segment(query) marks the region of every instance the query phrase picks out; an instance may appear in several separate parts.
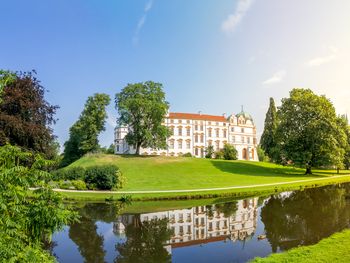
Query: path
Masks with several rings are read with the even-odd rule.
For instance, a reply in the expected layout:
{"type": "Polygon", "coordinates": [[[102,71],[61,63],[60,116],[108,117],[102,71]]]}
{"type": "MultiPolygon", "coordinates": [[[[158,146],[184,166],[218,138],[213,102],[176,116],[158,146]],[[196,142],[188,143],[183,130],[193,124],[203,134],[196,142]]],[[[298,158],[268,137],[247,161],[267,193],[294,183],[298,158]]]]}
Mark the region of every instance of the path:
{"type": "Polygon", "coordinates": [[[192,189],[182,190],[150,190],[128,191],[105,191],[83,190],[74,190],[58,189],[54,189],[54,191],[61,192],[66,192],[87,193],[96,193],[96,194],[100,193],[107,194],[105,193],[114,194],[136,194],[159,193],[175,193],[194,192],[213,191],[222,190],[241,189],[258,187],[271,186],[276,186],[278,185],[289,184],[307,182],[318,181],[337,178],[348,177],[350,176],[348,175],[338,175],[340,176],[335,176],[323,178],[309,179],[300,180],[285,182],[272,183],[264,184],[249,185],[241,186],[233,186],[229,187],[211,188],[192,189]]]}

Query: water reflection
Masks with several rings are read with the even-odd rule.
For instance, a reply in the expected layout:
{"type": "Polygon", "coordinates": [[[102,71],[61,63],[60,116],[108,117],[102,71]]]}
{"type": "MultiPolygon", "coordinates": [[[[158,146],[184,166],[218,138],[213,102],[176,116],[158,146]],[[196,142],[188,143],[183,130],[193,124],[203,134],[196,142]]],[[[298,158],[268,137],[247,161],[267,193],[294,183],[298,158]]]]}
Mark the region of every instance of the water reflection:
{"type": "Polygon", "coordinates": [[[134,214],[120,213],[121,205],[102,203],[97,204],[87,203],[77,207],[81,216],[80,222],[71,225],[61,232],[55,234],[53,252],[57,257],[59,262],[220,262],[245,262],[257,256],[265,257],[272,252],[284,250],[301,245],[314,244],[321,239],[350,226],[350,203],[348,197],[350,193],[350,185],[332,186],[273,195],[266,198],[253,198],[232,202],[151,213],[134,214]],[[259,235],[267,236],[265,240],[258,239],[259,235]]]}
{"type": "MultiPolygon", "coordinates": [[[[257,220],[257,204],[258,198],[254,198],[235,202],[230,202],[222,204],[196,207],[185,209],[135,215],[123,215],[116,221],[115,228],[118,234],[123,234],[128,227],[136,222],[140,225],[160,219],[168,221],[167,227],[171,230],[172,234],[168,240],[164,240],[164,246],[166,246],[169,253],[171,253],[172,248],[176,248],[212,242],[229,239],[234,241],[238,239],[243,240],[252,235],[255,231],[257,220]]],[[[126,232],[126,237],[129,238],[127,231],[126,232]]]]}

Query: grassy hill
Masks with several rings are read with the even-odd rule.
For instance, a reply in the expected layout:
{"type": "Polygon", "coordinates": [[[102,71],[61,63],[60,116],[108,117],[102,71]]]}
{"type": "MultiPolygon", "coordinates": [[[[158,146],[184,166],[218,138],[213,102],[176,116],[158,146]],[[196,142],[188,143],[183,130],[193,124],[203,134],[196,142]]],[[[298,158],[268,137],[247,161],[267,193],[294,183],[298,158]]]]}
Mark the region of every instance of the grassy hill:
{"type": "MultiPolygon", "coordinates": [[[[118,166],[127,178],[127,184],[123,190],[168,190],[189,189],[212,188],[234,186],[241,186],[285,182],[310,179],[314,178],[329,177],[337,173],[333,170],[315,170],[313,175],[309,176],[304,176],[304,169],[289,167],[285,167],[269,163],[242,161],[232,161],[179,157],[167,157],[151,156],[139,157],[128,155],[109,155],[100,154],[96,155],[88,155],[78,160],[68,167],[78,166],[85,167],[94,165],[113,164],[118,166]]],[[[347,171],[342,171],[342,173],[350,173],[347,171]]]]}

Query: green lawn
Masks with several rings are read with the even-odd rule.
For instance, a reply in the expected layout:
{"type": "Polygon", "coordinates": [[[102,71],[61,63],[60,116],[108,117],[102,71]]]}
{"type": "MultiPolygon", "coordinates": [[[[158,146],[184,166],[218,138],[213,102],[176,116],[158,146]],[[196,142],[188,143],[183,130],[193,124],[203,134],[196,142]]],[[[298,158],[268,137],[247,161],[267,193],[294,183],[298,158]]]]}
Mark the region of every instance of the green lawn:
{"type": "MultiPolygon", "coordinates": [[[[106,155],[101,154],[97,155],[88,155],[78,160],[68,167],[78,166],[85,167],[94,165],[113,164],[117,165],[127,178],[127,184],[121,191],[179,190],[200,189],[239,186],[251,186],[253,187],[225,190],[215,190],[195,192],[175,193],[151,193],[131,194],[134,200],[141,200],[180,199],[203,198],[214,198],[227,196],[241,198],[274,192],[294,190],[350,181],[350,175],[348,178],[349,171],[341,171],[342,177],[334,177],[337,171],[331,170],[315,170],[313,175],[304,176],[304,169],[289,167],[285,167],[269,163],[242,161],[232,161],[178,157],[145,157],[106,155]],[[280,183],[283,182],[291,182],[286,184],[274,186],[252,186],[255,185],[280,183]],[[314,181],[304,181],[304,180],[317,179],[314,181]],[[304,182],[292,182],[302,180],[304,182]]],[[[107,193],[65,192],[61,194],[69,199],[80,200],[103,200],[106,198],[119,198],[122,194],[114,193],[107,193]]]]}
{"type": "Polygon", "coordinates": [[[318,244],[314,245],[295,248],[283,253],[279,254],[273,254],[265,258],[257,258],[251,262],[256,263],[270,263],[277,262],[281,263],[285,262],[292,263],[294,262],[299,263],[330,262],[350,262],[350,230],[347,230],[340,233],[337,233],[328,238],[321,240],[318,244]]]}
{"type": "Polygon", "coordinates": [[[77,166],[87,167],[92,165],[111,164],[116,164],[127,177],[127,183],[123,190],[165,190],[188,189],[213,188],[232,186],[243,186],[247,185],[283,182],[332,176],[336,174],[336,171],[325,171],[318,170],[311,176],[304,176],[304,169],[285,167],[269,163],[242,161],[231,161],[193,158],[165,157],[141,157],[127,156],[105,155],[90,155],[82,158],[70,165],[70,167],[77,166]]]}

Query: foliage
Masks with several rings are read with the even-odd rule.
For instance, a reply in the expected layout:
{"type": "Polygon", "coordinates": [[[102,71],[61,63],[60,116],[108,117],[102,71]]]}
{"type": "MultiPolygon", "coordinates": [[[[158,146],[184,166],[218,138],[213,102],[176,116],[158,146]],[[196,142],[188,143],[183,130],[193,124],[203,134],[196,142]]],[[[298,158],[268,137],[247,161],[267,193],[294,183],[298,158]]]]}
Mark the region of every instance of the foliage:
{"type": "Polygon", "coordinates": [[[259,160],[259,161],[264,162],[269,162],[270,160],[270,158],[266,155],[264,150],[262,149],[260,145],[257,148],[257,152],[259,160]]]}
{"type": "Polygon", "coordinates": [[[106,107],[110,102],[110,97],[106,94],[97,93],[88,98],[83,111],[79,117],[78,121],[71,127],[69,132],[70,136],[67,142],[65,142],[64,157],[62,161],[62,166],[66,166],[83,156],[85,154],[89,152],[97,151],[100,147],[99,148],[98,136],[101,132],[105,130],[105,124],[107,116],[106,107]]]}
{"type": "Polygon", "coordinates": [[[345,152],[343,165],[348,171],[350,168],[350,127],[349,125],[347,116],[340,116],[338,119],[338,124],[344,132],[346,136],[346,139],[345,152]]]}
{"type": "Polygon", "coordinates": [[[260,142],[261,149],[264,150],[265,153],[268,157],[273,158],[274,152],[276,145],[276,137],[275,139],[278,122],[277,115],[277,113],[275,103],[273,98],[270,98],[270,103],[265,119],[264,129],[260,142]]]}
{"type": "Polygon", "coordinates": [[[72,183],[72,184],[76,190],[86,190],[87,188],[86,183],[84,181],[80,180],[74,180],[70,182],[72,183]]]}
{"type": "Polygon", "coordinates": [[[222,149],[223,153],[223,156],[225,160],[235,160],[239,159],[237,157],[238,153],[236,149],[233,145],[229,144],[225,144],[223,150],[222,149]]]}
{"type": "Polygon", "coordinates": [[[116,166],[112,165],[104,165],[102,166],[94,166],[86,168],[85,179],[86,184],[87,183],[88,187],[93,189],[96,188],[102,190],[110,190],[114,188],[121,188],[125,182],[124,183],[124,178],[122,174],[116,166]]]}
{"type": "Polygon", "coordinates": [[[81,167],[67,167],[69,168],[59,169],[52,172],[54,181],[55,180],[84,180],[85,178],[85,169],[81,167]]]}
{"type": "Polygon", "coordinates": [[[206,152],[205,158],[211,159],[213,157],[214,153],[214,149],[213,145],[209,145],[206,149],[205,153],[206,152]]]}
{"type": "Polygon", "coordinates": [[[127,240],[122,243],[117,243],[116,248],[118,252],[118,255],[114,262],[123,263],[123,262],[144,263],[171,262],[171,256],[165,248],[164,245],[171,237],[173,233],[168,227],[168,219],[153,219],[149,221],[140,222],[140,215],[134,215],[133,222],[126,227],[126,232],[127,240]]]}
{"type": "Polygon", "coordinates": [[[55,146],[53,132],[50,126],[56,122],[54,115],[58,107],[49,104],[44,98],[45,90],[36,77],[35,71],[22,73],[13,73],[0,71],[0,85],[1,89],[0,114],[0,145],[4,145],[8,143],[22,147],[28,150],[32,150],[36,152],[44,153],[47,158],[54,158],[56,154],[57,144],[55,146]]]}
{"type": "Polygon", "coordinates": [[[188,152],[184,154],[183,153],[182,157],[192,157],[192,154],[189,152],[188,152]]]}
{"type": "Polygon", "coordinates": [[[221,149],[219,150],[218,150],[214,153],[215,159],[224,159],[224,153],[222,149],[221,149]]]}
{"type": "Polygon", "coordinates": [[[125,138],[128,143],[136,148],[136,154],[139,155],[141,147],[145,148],[162,149],[166,149],[166,138],[170,135],[170,131],[162,124],[167,113],[169,106],[168,102],[165,99],[165,95],[162,84],[149,81],[146,82],[133,84],[128,84],[121,92],[116,94],[115,99],[115,104],[119,114],[118,121],[119,125],[125,125],[129,127],[129,131],[125,138]]]}
{"type": "Polygon", "coordinates": [[[67,209],[63,204],[60,195],[52,191],[45,182],[50,179],[50,174],[43,170],[53,162],[45,160],[40,155],[22,151],[19,147],[5,145],[0,148],[0,258],[5,261],[12,262],[52,262],[55,260],[42,247],[44,241],[49,241],[53,232],[62,229],[63,226],[75,220],[76,214],[67,209]],[[37,190],[30,192],[29,187],[34,185],[39,186],[37,190]]]}
{"type": "Polygon", "coordinates": [[[223,213],[225,217],[229,217],[235,214],[238,208],[237,207],[237,201],[233,201],[235,202],[228,202],[217,204],[215,204],[215,208],[219,213],[223,213]]]}
{"type": "Polygon", "coordinates": [[[279,124],[276,133],[276,137],[279,156],[281,161],[291,161],[296,164],[306,166],[306,174],[312,174],[311,167],[320,166],[334,165],[338,167],[343,162],[346,139],[345,133],[338,125],[335,110],[331,102],[324,96],[315,95],[311,90],[305,89],[295,89],[290,92],[290,98],[286,98],[282,99],[282,105],[278,111],[279,124]]]}

